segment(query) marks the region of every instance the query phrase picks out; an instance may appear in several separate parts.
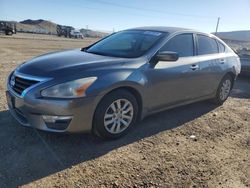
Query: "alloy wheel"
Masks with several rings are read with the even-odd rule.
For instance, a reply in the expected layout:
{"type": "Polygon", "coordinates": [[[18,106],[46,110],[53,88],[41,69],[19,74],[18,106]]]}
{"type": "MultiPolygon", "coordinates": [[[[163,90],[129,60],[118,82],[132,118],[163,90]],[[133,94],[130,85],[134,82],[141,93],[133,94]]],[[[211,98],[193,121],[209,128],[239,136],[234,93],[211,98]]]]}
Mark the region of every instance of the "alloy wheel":
{"type": "Polygon", "coordinates": [[[220,99],[223,101],[228,97],[231,89],[231,81],[228,79],[224,81],[220,90],[220,99]]]}
{"type": "Polygon", "coordinates": [[[115,101],[107,108],[107,109],[104,116],[104,124],[105,128],[109,133],[113,134],[117,134],[122,132],[126,129],[128,128],[132,121],[133,120],[134,110],[132,103],[129,100],[125,99],[119,99],[115,101]]]}

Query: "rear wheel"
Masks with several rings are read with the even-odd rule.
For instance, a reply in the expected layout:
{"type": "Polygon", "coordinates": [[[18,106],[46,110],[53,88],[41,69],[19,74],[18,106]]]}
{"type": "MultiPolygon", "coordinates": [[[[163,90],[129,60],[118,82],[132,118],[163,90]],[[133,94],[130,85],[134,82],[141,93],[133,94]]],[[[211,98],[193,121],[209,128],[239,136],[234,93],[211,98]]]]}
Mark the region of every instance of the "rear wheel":
{"type": "Polygon", "coordinates": [[[138,105],[136,99],[131,93],[126,90],[121,89],[113,92],[104,97],[98,106],[95,113],[94,118],[93,130],[96,135],[103,138],[110,139],[117,138],[127,133],[128,131],[133,125],[136,121],[138,112],[138,105]]]}
{"type": "Polygon", "coordinates": [[[233,85],[233,80],[232,76],[228,75],[226,75],[221,81],[217,90],[216,96],[213,100],[214,103],[220,105],[222,105],[227,99],[229,95],[233,85]]]}

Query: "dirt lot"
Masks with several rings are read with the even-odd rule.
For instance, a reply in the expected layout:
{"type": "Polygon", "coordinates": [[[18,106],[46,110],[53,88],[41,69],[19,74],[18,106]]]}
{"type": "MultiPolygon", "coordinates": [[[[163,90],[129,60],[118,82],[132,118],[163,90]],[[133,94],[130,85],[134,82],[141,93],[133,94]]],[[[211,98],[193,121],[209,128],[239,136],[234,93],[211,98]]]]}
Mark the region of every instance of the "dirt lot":
{"type": "Polygon", "coordinates": [[[20,126],[11,117],[7,109],[5,98],[5,80],[10,71],[25,60],[42,53],[68,48],[79,48],[94,41],[90,39],[73,40],[41,35],[30,35],[20,34],[13,37],[0,36],[0,131],[0,187],[14,187],[18,186],[31,187],[234,187],[250,187],[250,78],[242,78],[238,79],[229,100],[222,106],[218,107],[206,102],[201,102],[160,113],[147,118],[136,126],[128,135],[118,140],[106,142],[90,135],[79,134],[75,135],[61,135],[42,132],[20,126]],[[189,138],[194,134],[196,138],[189,138]]]}

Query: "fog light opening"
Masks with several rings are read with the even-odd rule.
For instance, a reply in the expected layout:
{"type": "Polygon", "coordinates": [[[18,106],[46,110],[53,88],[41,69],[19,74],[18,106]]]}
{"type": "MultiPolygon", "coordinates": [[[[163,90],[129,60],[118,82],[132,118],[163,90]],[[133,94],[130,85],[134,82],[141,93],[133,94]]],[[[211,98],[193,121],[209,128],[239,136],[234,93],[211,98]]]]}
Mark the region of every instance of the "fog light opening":
{"type": "Polygon", "coordinates": [[[67,129],[67,128],[69,125],[73,117],[71,116],[56,116],[44,115],[42,116],[44,121],[46,125],[49,129],[59,130],[63,130],[67,129]]]}
{"type": "Polygon", "coordinates": [[[43,117],[42,115],[43,119],[46,123],[50,123],[63,122],[63,121],[67,122],[71,120],[72,118],[72,116],[57,116],[43,115],[43,117]]]}

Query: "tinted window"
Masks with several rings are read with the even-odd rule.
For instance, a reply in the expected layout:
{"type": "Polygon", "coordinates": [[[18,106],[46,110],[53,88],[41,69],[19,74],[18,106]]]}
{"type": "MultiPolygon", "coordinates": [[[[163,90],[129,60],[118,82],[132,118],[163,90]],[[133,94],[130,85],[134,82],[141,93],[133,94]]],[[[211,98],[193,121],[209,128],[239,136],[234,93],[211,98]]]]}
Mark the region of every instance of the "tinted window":
{"type": "Polygon", "coordinates": [[[218,41],[219,51],[221,53],[225,52],[225,47],[222,43],[218,41]]]}
{"type": "Polygon", "coordinates": [[[211,54],[218,53],[218,49],[217,42],[213,39],[209,37],[202,35],[197,35],[198,39],[198,55],[211,54]]]}
{"type": "Polygon", "coordinates": [[[122,31],[124,32],[119,32],[108,37],[98,42],[92,46],[87,49],[86,48],[86,52],[102,55],[108,56],[121,57],[133,58],[138,57],[142,55],[155,45],[159,40],[165,36],[166,36],[166,33],[164,33],[156,31],[122,31]]]}
{"type": "Polygon", "coordinates": [[[165,44],[161,50],[162,51],[171,51],[176,52],[178,53],[180,57],[184,57],[193,56],[194,54],[194,50],[193,35],[191,34],[180,34],[182,35],[178,35],[171,39],[165,44]]]}

